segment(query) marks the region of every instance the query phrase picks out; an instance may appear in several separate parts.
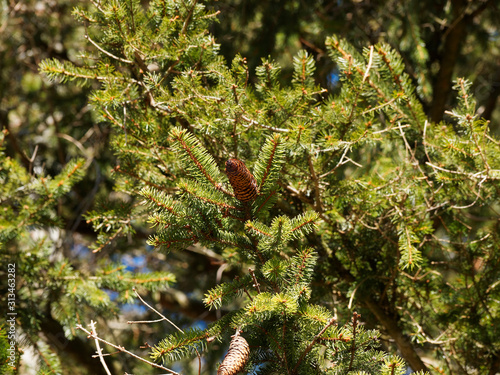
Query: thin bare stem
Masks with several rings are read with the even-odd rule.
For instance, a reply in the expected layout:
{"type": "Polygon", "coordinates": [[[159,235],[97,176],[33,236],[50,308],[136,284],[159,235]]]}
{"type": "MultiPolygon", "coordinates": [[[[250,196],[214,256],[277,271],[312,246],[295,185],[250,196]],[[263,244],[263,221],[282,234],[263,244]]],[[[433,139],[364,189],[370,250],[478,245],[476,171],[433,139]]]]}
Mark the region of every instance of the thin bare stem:
{"type": "Polygon", "coordinates": [[[255,275],[254,270],[250,269],[249,270],[249,271],[253,279],[254,283],[253,285],[256,289],[259,294],[261,293],[260,289],[260,285],[257,280],[255,275]]]}
{"type": "Polygon", "coordinates": [[[245,127],[249,127],[253,125],[256,125],[262,128],[274,131],[275,132],[283,133],[287,133],[291,131],[288,129],[274,127],[263,124],[260,123],[243,115],[242,114],[241,118],[246,121],[250,124],[246,126],[242,125],[245,127]]]}
{"type": "MultiPolygon", "coordinates": [[[[96,347],[96,351],[102,365],[104,369],[108,375],[112,375],[103,357],[102,349],[100,346],[99,340],[96,338],[94,338],[95,343],[96,347]]],[[[96,321],[95,323],[92,319],[89,325],[91,328],[91,332],[97,337],[96,327],[95,326],[96,321]]]]}
{"type": "Polygon", "coordinates": [[[369,71],[371,67],[373,60],[373,51],[374,49],[372,44],[370,47],[370,50],[369,61],[367,67],[367,68],[364,75],[362,80],[362,84],[364,84],[365,80],[369,77],[369,71]]]}
{"type": "Polygon", "coordinates": [[[162,319],[149,320],[143,321],[127,321],[127,324],[145,324],[156,323],[164,321],[163,317],[162,319]]]}
{"type": "MultiPolygon", "coordinates": [[[[158,314],[161,318],[169,323],[180,332],[183,333],[185,332],[181,329],[157,310],[150,305],[146,302],[144,300],[138,293],[134,287],[133,290],[136,295],[141,301],[144,304],[153,311],[158,314]]],[[[196,347],[194,348],[197,354],[199,364],[199,368],[198,372],[200,375],[201,371],[201,356],[199,352],[196,347]]]]}
{"type": "Polygon", "coordinates": [[[352,319],[353,333],[352,343],[351,350],[351,355],[350,364],[348,370],[349,371],[353,370],[352,369],[354,358],[356,346],[356,331],[358,323],[358,319],[361,315],[354,311],[352,319]]]}
{"type": "MultiPolygon", "coordinates": [[[[249,297],[250,301],[253,301],[253,299],[249,293],[245,286],[243,286],[243,289],[246,295],[249,297]]],[[[240,279],[237,275],[235,278],[236,281],[240,281],[240,279]]]]}
{"type": "Polygon", "coordinates": [[[110,57],[121,62],[129,64],[133,64],[133,61],[121,58],[112,54],[101,47],[95,42],[92,40],[88,34],[87,33],[84,37],[100,51],[110,57]]]}
{"type": "Polygon", "coordinates": [[[81,330],[87,334],[90,337],[112,347],[137,359],[148,364],[153,367],[161,369],[165,371],[172,375],[181,375],[174,371],[163,366],[147,360],[127,350],[123,347],[112,343],[105,340],[97,336],[94,332],[90,332],[81,325],[77,323],[76,328],[81,330]]]}
{"type": "Polygon", "coordinates": [[[136,290],[136,288],[133,288],[133,290],[136,295],[144,305],[145,305],[150,309],[160,316],[161,318],[169,323],[180,332],[183,333],[184,333],[182,329],[181,329],[157,310],[150,305],[146,302],[144,300],[138,293],[136,290]]]}

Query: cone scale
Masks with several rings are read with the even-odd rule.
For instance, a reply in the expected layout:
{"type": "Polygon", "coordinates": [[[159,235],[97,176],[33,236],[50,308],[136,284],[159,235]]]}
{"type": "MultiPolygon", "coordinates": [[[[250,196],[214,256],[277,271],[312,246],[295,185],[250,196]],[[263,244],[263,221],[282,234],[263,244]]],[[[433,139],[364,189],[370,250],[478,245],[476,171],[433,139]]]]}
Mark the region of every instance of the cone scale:
{"type": "Polygon", "coordinates": [[[226,163],[226,173],[233,190],[235,197],[242,202],[248,202],[253,201],[257,197],[258,191],[257,182],[251,173],[241,160],[231,158],[226,163]]]}

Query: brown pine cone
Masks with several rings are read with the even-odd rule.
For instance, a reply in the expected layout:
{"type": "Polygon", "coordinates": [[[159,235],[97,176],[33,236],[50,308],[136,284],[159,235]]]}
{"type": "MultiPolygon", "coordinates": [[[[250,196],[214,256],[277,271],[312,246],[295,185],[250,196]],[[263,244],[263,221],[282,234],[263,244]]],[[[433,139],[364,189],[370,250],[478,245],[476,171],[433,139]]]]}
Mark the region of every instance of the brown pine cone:
{"type": "Polygon", "coordinates": [[[218,370],[217,375],[235,375],[239,373],[243,369],[245,365],[248,360],[250,351],[249,346],[246,340],[238,334],[232,339],[228,351],[225,357],[218,370]]]}
{"type": "Polygon", "coordinates": [[[226,163],[226,173],[229,179],[229,181],[233,189],[235,197],[239,200],[243,202],[248,202],[252,201],[257,197],[258,191],[257,183],[255,179],[251,173],[247,168],[243,162],[237,159],[229,159],[226,163]]]}

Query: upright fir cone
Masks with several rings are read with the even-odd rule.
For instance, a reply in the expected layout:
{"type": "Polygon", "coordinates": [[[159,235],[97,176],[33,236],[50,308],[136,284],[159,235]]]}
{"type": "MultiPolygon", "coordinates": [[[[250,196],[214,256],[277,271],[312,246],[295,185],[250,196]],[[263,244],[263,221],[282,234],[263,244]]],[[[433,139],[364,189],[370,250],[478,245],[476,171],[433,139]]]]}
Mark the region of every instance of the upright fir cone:
{"type": "Polygon", "coordinates": [[[239,200],[243,202],[248,202],[253,200],[256,198],[258,191],[257,183],[255,179],[251,173],[247,168],[243,162],[237,159],[229,159],[226,163],[226,173],[229,179],[229,181],[233,189],[235,197],[239,200]]]}
{"type": "Polygon", "coordinates": [[[234,337],[231,342],[227,353],[225,357],[218,370],[217,375],[235,375],[242,371],[245,365],[248,360],[250,351],[249,346],[246,340],[241,336],[237,333],[234,337]]]}

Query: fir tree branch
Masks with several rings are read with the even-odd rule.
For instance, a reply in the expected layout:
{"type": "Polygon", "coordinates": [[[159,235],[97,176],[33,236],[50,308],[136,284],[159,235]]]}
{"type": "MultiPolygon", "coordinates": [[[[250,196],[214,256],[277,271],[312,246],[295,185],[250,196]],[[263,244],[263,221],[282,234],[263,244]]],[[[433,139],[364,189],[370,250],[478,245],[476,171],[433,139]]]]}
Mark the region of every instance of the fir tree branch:
{"type": "Polygon", "coordinates": [[[352,323],[352,328],[353,334],[351,348],[350,364],[349,365],[348,371],[351,371],[353,363],[356,350],[356,335],[357,331],[358,319],[360,316],[357,312],[353,312],[352,323]]]}
{"type": "Polygon", "coordinates": [[[132,172],[132,169],[121,168],[121,167],[122,166],[118,165],[114,168],[114,172],[129,176],[139,181],[141,181],[146,185],[152,187],[153,187],[158,190],[170,193],[174,193],[178,189],[176,188],[158,184],[148,180],[141,176],[136,173],[132,172]]]}
{"type": "Polygon", "coordinates": [[[304,359],[306,355],[310,352],[316,343],[320,339],[322,334],[332,325],[334,324],[336,320],[335,318],[331,318],[319,333],[315,336],[311,342],[302,353],[297,362],[292,372],[294,374],[296,374],[299,366],[304,359]]]}
{"type": "Polygon", "coordinates": [[[275,196],[277,194],[276,190],[273,190],[267,195],[260,205],[256,208],[254,212],[254,216],[257,216],[262,210],[269,202],[273,203],[272,200],[275,196]]]}
{"type": "MultiPolygon", "coordinates": [[[[477,135],[473,128],[474,123],[473,116],[467,115],[466,117],[469,127],[472,138],[477,149],[480,154],[482,160],[487,172],[486,171],[486,175],[490,169],[490,167],[484,154],[483,149],[479,144],[477,139],[477,135]]],[[[461,94],[468,112],[471,112],[475,109],[469,107],[468,99],[469,95],[465,87],[466,81],[462,77],[457,80],[460,86],[461,94]]],[[[485,131],[486,133],[486,128],[485,131]]]]}
{"type": "MultiPolygon", "coordinates": [[[[390,58],[389,59],[388,54],[380,45],[377,49],[378,54],[382,57],[382,61],[386,64],[387,67],[393,76],[393,80],[398,86],[401,92],[406,93],[406,91],[402,81],[402,77],[406,73],[400,74],[397,73],[393,70],[390,58]]],[[[420,123],[419,117],[416,112],[417,109],[413,107],[410,97],[412,95],[408,95],[409,99],[406,104],[411,113],[412,117],[419,129],[423,128],[420,123]]]]}
{"type": "Polygon", "coordinates": [[[312,180],[314,184],[315,203],[314,206],[315,209],[320,215],[324,210],[321,198],[321,191],[319,181],[319,179],[315,171],[311,156],[309,154],[307,158],[308,161],[309,169],[312,180]]]}
{"type": "MultiPolygon", "coordinates": [[[[241,211],[242,209],[238,207],[232,206],[224,202],[217,201],[213,199],[207,198],[209,197],[204,197],[198,194],[194,191],[190,189],[189,190],[185,187],[184,186],[184,191],[195,198],[199,200],[219,207],[224,210],[225,214],[230,209],[241,211]]],[[[233,216],[228,213],[228,216],[230,216],[234,218],[239,220],[243,220],[243,219],[233,216]]]]}
{"type": "Polygon", "coordinates": [[[269,237],[271,237],[271,234],[268,232],[264,231],[264,230],[261,225],[260,228],[255,225],[255,223],[248,221],[245,225],[246,228],[258,233],[261,235],[269,237]]]}
{"type": "Polygon", "coordinates": [[[296,273],[295,278],[294,284],[297,285],[302,281],[307,280],[308,284],[310,280],[310,276],[306,275],[306,270],[307,272],[309,267],[309,273],[312,274],[312,269],[316,262],[317,256],[312,248],[308,248],[303,251],[301,251],[298,255],[293,258],[296,259],[300,259],[300,264],[296,264],[296,269],[294,272],[296,273]]]}
{"type": "Polygon", "coordinates": [[[198,0],[193,0],[193,3],[186,16],[185,19],[182,29],[180,33],[182,35],[186,34],[186,32],[194,10],[197,4],[198,0]]]}
{"type": "Polygon", "coordinates": [[[313,230],[316,219],[321,215],[316,212],[312,211],[307,211],[307,212],[292,219],[292,224],[297,224],[297,225],[291,228],[291,232],[298,236],[298,233],[293,233],[302,230],[307,233],[313,230]]]}
{"type": "MultiPolygon", "coordinates": [[[[400,99],[400,98],[401,97],[397,96],[393,98],[392,99],[377,106],[376,107],[370,108],[362,112],[361,115],[364,115],[371,112],[376,111],[377,111],[383,108],[391,105],[396,101],[400,99]]],[[[379,132],[375,132],[372,134],[377,134],[383,132],[381,131],[377,131],[379,132]]],[[[408,127],[410,125],[407,125],[404,127],[408,127]]],[[[385,130],[383,131],[388,131],[386,130],[385,130]]]]}
{"type": "Polygon", "coordinates": [[[200,144],[198,140],[194,136],[179,128],[173,128],[170,134],[178,147],[185,152],[185,154],[196,167],[195,171],[201,174],[212,186],[226,194],[231,196],[231,193],[227,192],[221,185],[215,181],[210,172],[218,174],[218,171],[214,160],[213,159],[200,144]],[[205,158],[206,167],[200,158],[205,158]],[[208,172],[207,167],[212,170],[208,172]]]}
{"type": "Polygon", "coordinates": [[[159,198],[164,198],[164,196],[156,194],[154,189],[151,189],[147,187],[144,187],[140,192],[141,195],[154,204],[154,206],[169,212],[170,213],[176,216],[180,216],[180,214],[174,210],[174,209],[173,205],[168,205],[165,201],[165,200],[159,198]]]}
{"type": "Polygon", "coordinates": [[[85,80],[94,80],[106,82],[120,81],[125,82],[130,82],[134,83],[139,84],[139,81],[129,77],[125,77],[120,75],[113,75],[103,76],[96,73],[89,73],[89,70],[75,68],[75,71],[71,71],[65,68],[64,64],[57,60],[44,60],[40,65],[40,69],[48,75],[52,77],[59,75],[64,76],[70,79],[74,79],[79,78],[85,80]]]}
{"type": "Polygon", "coordinates": [[[280,137],[277,133],[272,137],[268,138],[268,139],[263,147],[261,152],[266,160],[261,160],[260,156],[257,164],[255,173],[259,181],[259,191],[262,191],[264,186],[269,185],[267,182],[270,178],[272,183],[276,176],[275,175],[281,167],[283,162],[282,153],[280,146],[282,146],[282,142],[280,137]]]}
{"type": "Polygon", "coordinates": [[[229,296],[239,293],[242,288],[245,289],[250,283],[249,278],[245,276],[243,280],[238,277],[231,282],[219,284],[210,290],[205,295],[204,301],[205,305],[208,305],[210,309],[220,307],[223,303],[227,302],[229,296]]]}
{"type": "Polygon", "coordinates": [[[105,242],[100,245],[95,249],[91,252],[95,253],[99,252],[105,247],[109,244],[113,242],[121,233],[123,231],[123,227],[119,227],[112,236],[108,237],[108,238],[105,242]]]}

